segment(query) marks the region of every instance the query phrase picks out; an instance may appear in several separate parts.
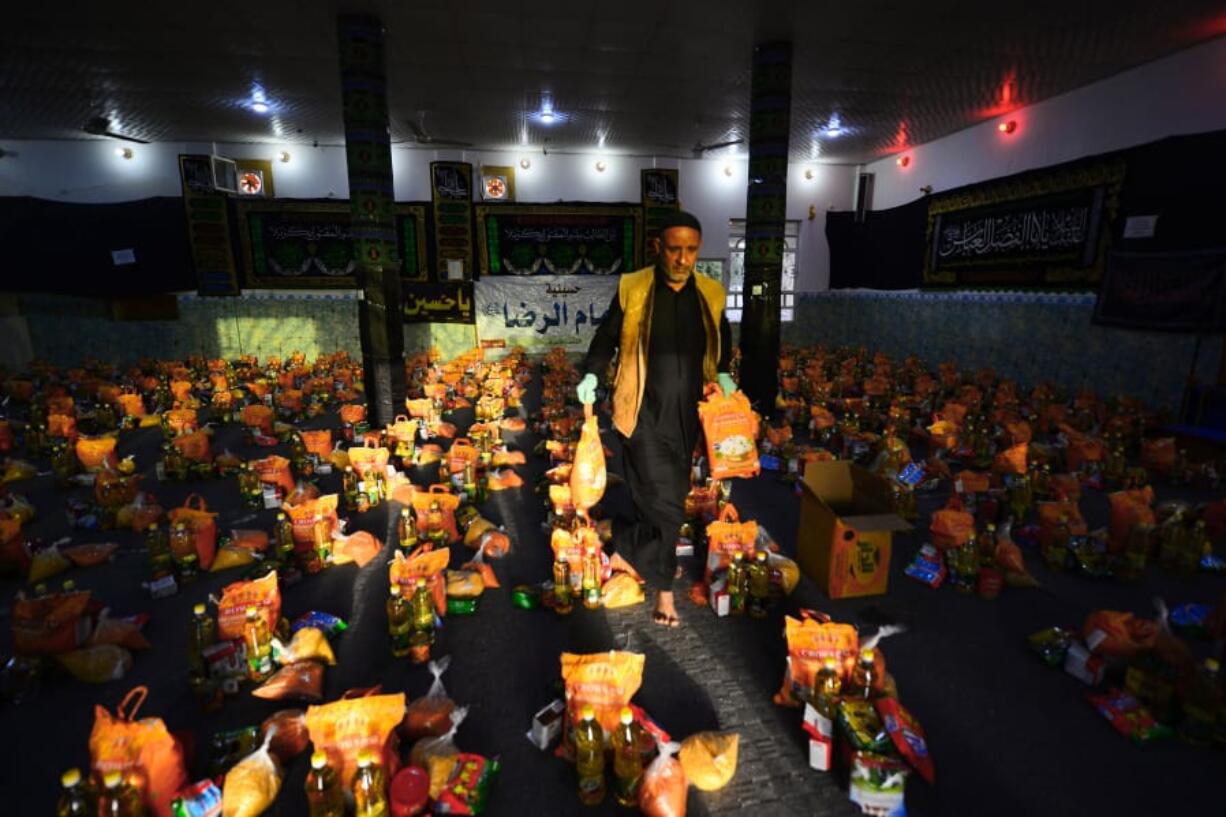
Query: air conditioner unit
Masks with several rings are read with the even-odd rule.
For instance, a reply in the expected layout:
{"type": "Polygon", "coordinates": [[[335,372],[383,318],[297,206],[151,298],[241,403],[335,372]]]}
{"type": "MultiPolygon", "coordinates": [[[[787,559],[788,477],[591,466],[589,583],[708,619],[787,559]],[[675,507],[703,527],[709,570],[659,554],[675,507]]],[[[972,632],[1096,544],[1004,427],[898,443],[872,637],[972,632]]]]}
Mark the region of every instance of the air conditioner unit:
{"type": "Polygon", "coordinates": [[[211,162],[213,185],[214,189],[221,192],[238,193],[238,173],[235,161],[214,155],[210,157],[211,162]]]}

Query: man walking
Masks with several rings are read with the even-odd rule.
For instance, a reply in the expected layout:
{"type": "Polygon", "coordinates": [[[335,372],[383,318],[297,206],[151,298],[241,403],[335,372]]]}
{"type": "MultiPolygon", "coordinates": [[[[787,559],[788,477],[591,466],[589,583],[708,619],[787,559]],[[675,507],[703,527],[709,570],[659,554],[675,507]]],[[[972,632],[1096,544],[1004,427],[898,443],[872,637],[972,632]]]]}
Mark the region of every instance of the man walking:
{"type": "Polygon", "coordinates": [[[581,402],[594,403],[597,386],[617,352],[616,370],[612,382],[613,425],[622,437],[625,480],[633,502],[634,518],[613,520],[613,549],[627,559],[658,594],[652,618],[661,626],[679,626],[672,587],[677,571],[675,544],[684,516],[684,498],[688,495],[691,458],[700,430],[697,408],[706,383],[717,382],[726,395],[737,388],[727,371],[731,355],[731,332],[724,312],[725,294],[721,283],[693,273],[701,242],[701,224],[691,213],[679,212],[665,219],[660,229],[660,252],[655,266],[622,275],[617,293],[589,348],[577,394],[581,402]]]}

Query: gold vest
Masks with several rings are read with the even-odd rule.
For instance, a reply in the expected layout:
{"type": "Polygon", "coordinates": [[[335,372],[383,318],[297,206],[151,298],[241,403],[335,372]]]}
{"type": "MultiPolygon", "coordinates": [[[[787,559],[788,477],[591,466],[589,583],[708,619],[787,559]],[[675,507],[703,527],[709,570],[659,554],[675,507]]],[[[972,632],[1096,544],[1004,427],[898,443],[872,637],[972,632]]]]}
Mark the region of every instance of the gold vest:
{"type": "MultiPolygon", "coordinates": [[[[613,404],[613,426],[628,438],[633,433],[645,391],[655,276],[655,266],[622,275],[619,283],[618,296],[623,316],[612,400],[613,404]]],[[[699,293],[706,343],[703,359],[703,375],[706,382],[716,382],[720,350],[720,328],[725,299],[724,289],[720,283],[698,273],[692,273],[699,293]]]]}

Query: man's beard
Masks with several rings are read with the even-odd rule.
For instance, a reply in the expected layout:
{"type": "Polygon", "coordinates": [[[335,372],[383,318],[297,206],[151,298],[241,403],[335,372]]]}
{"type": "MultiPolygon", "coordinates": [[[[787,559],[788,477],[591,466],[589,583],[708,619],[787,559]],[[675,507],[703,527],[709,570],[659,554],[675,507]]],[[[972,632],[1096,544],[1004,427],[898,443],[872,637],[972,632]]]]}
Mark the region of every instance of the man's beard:
{"type": "Polygon", "coordinates": [[[684,282],[692,272],[692,268],[688,267],[666,267],[665,271],[667,277],[671,282],[678,283],[684,282]]]}

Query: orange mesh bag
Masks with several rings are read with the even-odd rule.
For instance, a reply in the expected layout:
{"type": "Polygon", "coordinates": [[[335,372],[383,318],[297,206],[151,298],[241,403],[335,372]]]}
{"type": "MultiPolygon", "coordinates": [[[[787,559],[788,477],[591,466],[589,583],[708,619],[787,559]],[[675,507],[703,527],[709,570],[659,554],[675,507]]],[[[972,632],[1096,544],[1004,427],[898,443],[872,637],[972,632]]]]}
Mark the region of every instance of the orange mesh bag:
{"type": "Polygon", "coordinates": [[[330,538],[339,523],[337,511],[339,495],[329,494],[312,499],[308,499],[298,504],[283,504],[282,508],[291,521],[293,540],[298,549],[308,549],[314,547],[314,528],[316,520],[322,520],[325,525],[325,535],[330,538]]]}
{"type": "Polygon", "coordinates": [[[569,481],[571,501],[578,512],[585,513],[602,498],[607,485],[607,474],[603,446],[600,438],[598,422],[592,410],[591,404],[584,404],[585,417],[576,447],[569,481]]]}
{"type": "Polygon", "coordinates": [[[436,610],[441,617],[446,613],[446,586],[444,574],[450,560],[450,548],[434,550],[427,544],[416,549],[407,559],[399,550],[395,551],[392,560],[389,564],[389,579],[391,583],[399,584],[402,588],[405,598],[411,598],[419,581],[425,581],[433,599],[436,610]]]}
{"type": "Polygon", "coordinates": [[[1133,527],[1137,525],[1154,525],[1156,520],[1152,505],[1154,498],[1152,487],[1147,486],[1141,489],[1119,491],[1107,495],[1110,502],[1110,513],[1108,531],[1108,546],[1111,551],[1117,553],[1123,550],[1133,527]]]}
{"type": "Polygon", "coordinates": [[[758,532],[758,525],[756,521],[741,522],[735,506],[731,503],[726,503],[717,520],[707,525],[706,532],[708,544],[708,553],[705,574],[706,579],[709,583],[715,573],[727,569],[737,552],[743,553],[748,557],[752,555],[758,532]]]}
{"type": "Polygon", "coordinates": [[[358,754],[364,751],[371,751],[381,755],[384,772],[390,780],[400,768],[399,741],[395,729],[405,717],[406,699],[403,693],[392,694],[372,694],[309,707],[306,712],[306,724],[310,739],[316,750],[324,752],[328,757],[329,765],[336,769],[342,786],[347,790],[356,771],[358,754]]]}
{"type": "Polygon", "coordinates": [[[319,429],[317,430],[304,430],[299,433],[307,452],[316,456],[322,461],[326,461],[330,458],[333,448],[332,433],[330,429],[319,429]]]}
{"type": "Polygon", "coordinates": [[[707,454],[711,478],[719,480],[728,478],[754,476],[759,473],[760,468],[755,440],[757,436],[757,422],[747,397],[740,390],[725,398],[718,387],[708,387],[708,398],[699,404],[699,414],[707,444],[707,454]]]}
{"type": "Polygon", "coordinates": [[[176,435],[197,431],[199,424],[197,412],[193,409],[171,409],[164,414],[168,428],[176,435]]]}
{"type": "Polygon", "coordinates": [[[262,459],[253,461],[252,465],[259,476],[261,483],[275,485],[283,489],[286,495],[294,491],[295,483],[290,466],[290,462],[287,458],[277,455],[271,455],[262,459]]]}
{"type": "Polygon", "coordinates": [[[442,515],[443,527],[447,536],[447,544],[453,544],[461,540],[456,524],[455,511],[459,505],[459,497],[452,493],[446,485],[430,485],[427,491],[415,491],[412,498],[413,507],[416,513],[418,531],[420,535],[426,535],[428,528],[428,515],[433,502],[437,501],[442,515]]]}
{"type": "Polygon", "coordinates": [[[996,455],[993,464],[992,470],[998,473],[1020,475],[1027,473],[1028,442],[1021,442],[996,455]]]}
{"type": "Polygon", "coordinates": [[[118,460],[115,450],[117,441],[114,437],[107,436],[97,437],[86,437],[82,436],[76,440],[75,447],[77,458],[83,468],[88,471],[96,471],[106,468],[117,468],[118,460]]]}
{"type": "Polygon", "coordinates": [[[202,496],[193,493],[186,498],[183,506],[171,510],[168,515],[171,526],[183,521],[193,533],[200,567],[207,571],[212,564],[215,555],[217,535],[216,514],[208,511],[207,504],[202,496]]]}
{"type": "Polygon", "coordinates": [[[267,435],[272,434],[275,414],[273,408],[260,404],[254,404],[243,407],[241,414],[241,420],[243,425],[249,428],[256,429],[267,435]]]}
{"type": "Polygon", "coordinates": [[[89,739],[91,767],[100,777],[112,771],[120,772],[127,779],[136,778],[144,805],[159,817],[172,817],[171,802],[178,791],[188,783],[183,749],[160,718],[135,718],[148,695],[147,686],[134,687],[123,699],[113,715],[101,706],[95,706],[95,719],[89,739]]]}
{"type": "Polygon", "coordinates": [[[1174,466],[1177,452],[1175,439],[1171,437],[1146,439],[1142,441],[1140,460],[1142,466],[1152,472],[1163,475],[1170,473],[1174,466]]]}
{"type": "Polygon", "coordinates": [[[280,616],[281,598],[275,571],[271,571],[259,579],[241,581],[232,583],[223,588],[221,599],[218,603],[218,629],[219,639],[242,639],[247,607],[256,607],[268,625],[270,632],[274,632],[280,616]]]}
{"type": "Polygon", "coordinates": [[[827,657],[834,657],[842,667],[845,677],[851,670],[857,657],[859,646],[858,633],[852,625],[832,622],[827,617],[809,610],[802,610],[800,619],[785,616],[785,634],[788,652],[787,666],[780,689],[773,697],[775,704],[796,708],[809,698],[815,677],[827,657]]]}
{"type": "Polygon", "coordinates": [[[146,416],[146,412],[143,399],[139,394],[124,393],[117,395],[116,400],[124,416],[129,417],[141,418],[146,416]]]}
{"type": "Polygon", "coordinates": [[[610,651],[601,653],[582,655],[567,653],[561,653],[561,673],[565,688],[566,710],[569,724],[578,723],[581,709],[586,705],[592,705],[597,720],[608,735],[619,725],[620,710],[627,705],[641,686],[645,655],[623,651],[610,651]]]}
{"type": "Polygon", "coordinates": [[[47,423],[47,430],[49,435],[53,437],[65,438],[71,440],[75,439],[77,435],[76,424],[75,418],[67,414],[53,413],[48,416],[47,423]]]}
{"type": "Polygon", "coordinates": [[[184,457],[190,461],[198,463],[207,463],[212,461],[212,455],[209,435],[203,431],[195,431],[179,435],[172,440],[172,444],[181,452],[184,457]]]}
{"type": "Polygon", "coordinates": [[[368,474],[373,472],[384,473],[389,459],[389,452],[387,448],[379,446],[377,442],[369,438],[364,441],[364,445],[352,447],[347,451],[350,463],[356,473],[363,478],[368,474]]]}

